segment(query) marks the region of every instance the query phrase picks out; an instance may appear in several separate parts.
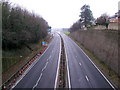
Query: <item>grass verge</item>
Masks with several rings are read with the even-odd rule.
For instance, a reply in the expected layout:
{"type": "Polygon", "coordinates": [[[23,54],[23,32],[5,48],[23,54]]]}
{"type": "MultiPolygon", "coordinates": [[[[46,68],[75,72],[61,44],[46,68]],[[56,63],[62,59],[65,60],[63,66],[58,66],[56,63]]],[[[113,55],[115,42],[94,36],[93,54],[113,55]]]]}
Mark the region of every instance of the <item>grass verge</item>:
{"type": "Polygon", "coordinates": [[[69,35],[71,33],[68,31],[62,31],[64,34],[69,35]]]}
{"type": "Polygon", "coordinates": [[[120,88],[120,79],[117,73],[116,73],[111,69],[101,60],[96,56],[88,49],[86,48],[80,43],[71,37],[70,38],[75,41],[78,46],[88,55],[95,64],[102,72],[109,80],[116,88],[120,88]]]}

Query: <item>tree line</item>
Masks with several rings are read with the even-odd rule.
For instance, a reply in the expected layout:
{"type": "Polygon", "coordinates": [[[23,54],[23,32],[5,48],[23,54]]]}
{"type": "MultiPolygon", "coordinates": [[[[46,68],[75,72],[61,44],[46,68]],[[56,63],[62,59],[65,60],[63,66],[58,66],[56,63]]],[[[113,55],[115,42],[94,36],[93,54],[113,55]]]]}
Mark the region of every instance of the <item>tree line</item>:
{"type": "Polygon", "coordinates": [[[11,3],[7,1],[3,1],[1,5],[2,5],[2,48],[6,50],[7,49],[21,48],[22,46],[26,46],[28,47],[30,43],[35,43],[47,36],[48,25],[47,21],[40,16],[34,13],[32,13],[28,11],[27,10],[22,8],[19,6],[15,6],[11,5],[11,3]]]}

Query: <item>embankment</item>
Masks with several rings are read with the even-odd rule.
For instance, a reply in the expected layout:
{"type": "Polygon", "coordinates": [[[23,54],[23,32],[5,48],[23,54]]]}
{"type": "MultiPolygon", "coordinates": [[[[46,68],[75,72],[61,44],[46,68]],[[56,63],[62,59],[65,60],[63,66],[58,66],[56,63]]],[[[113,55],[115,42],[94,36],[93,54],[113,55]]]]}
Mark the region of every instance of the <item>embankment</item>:
{"type": "Polygon", "coordinates": [[[114,70],[117,74],[118,72],[120,77],[120,68],[118,64],[119,63],[118,60],[118,31],[116,30],[78,30],[80,31],[73,32],[70,34],[70,38],[71,37],[81,43],[84,47],[88,49],[103,62],[110,67],[110,69],[114,70]]]}
{"type": "MultiPolygon", "coordinates": [[[[32,50],[31,52],[27,47],[24,47],[20,49],[9,50],[5,51],[3,49],[2,56],[3,54],[2,59],[2,83],[3,83],[7,80],[17,71],[29,61],[37,54],[44,49],[44,46],[41,45],[42,40],[40,41],[37,43],[33,44],[29,44],[29,48],[30,46],[32,50]]],[[[45,40],[48,44],[52,39],[52,36],[51,35],[47,35],[43,40],[44,42],[45,40]]]]}

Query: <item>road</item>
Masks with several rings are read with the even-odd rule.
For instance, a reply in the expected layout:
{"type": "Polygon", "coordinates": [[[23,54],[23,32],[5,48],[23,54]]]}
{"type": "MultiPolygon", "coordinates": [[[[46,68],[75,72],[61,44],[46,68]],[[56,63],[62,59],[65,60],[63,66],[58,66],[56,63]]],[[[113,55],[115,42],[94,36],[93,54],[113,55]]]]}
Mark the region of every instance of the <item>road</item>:
{"type": "Polygon", "coordinates": [[[90,59],[77,44],[67,36],[63,34],[61,34],[64,41],[65,46],[66,50],[67,57],[68,61],[69,73],[70,78],[71,88],[112,88],[112,85],[110,85],[111,83],[104,78],[107,78],[103,76],[101,72],[99,72],[99,70],[90,59]]]}
{"type": "Polygon", "coordinates": [[[16,89],[17,88],[54,88],[56,76],[58,63],[60,50],[60,44],[61,40],[59,35],[57,34],[55,34],[53,39],[48,48],[45,52],[39,59],[38,61],[28,72],[17,84],[14,88],[16,89]]]}
{"type": "MultiPolygon", "coordinates": [[[[64,42],[66,53],[66,57],[68,64],[68,72],[70,87],[73,88],[113,88],[112,84],[106,79],[106,78],[99,70],[94,64],[91,60],[83,51],[76,43],[67,36],[64,34],[60,33],[60,34],[62,37],[64,42]]],[[[59,34],[55,33],[57,34],[54,34],[54,37],[52,41],[49,45],[48,49],[45,51],[43,55],[39,57],[38,61],[28,72],[15,86],[14,88],[34,88],[32,89],[39,88],[54,88],[55,86],[56,81],[58,64],[60,56],[61,47],[61,40],[59,34]]]]}

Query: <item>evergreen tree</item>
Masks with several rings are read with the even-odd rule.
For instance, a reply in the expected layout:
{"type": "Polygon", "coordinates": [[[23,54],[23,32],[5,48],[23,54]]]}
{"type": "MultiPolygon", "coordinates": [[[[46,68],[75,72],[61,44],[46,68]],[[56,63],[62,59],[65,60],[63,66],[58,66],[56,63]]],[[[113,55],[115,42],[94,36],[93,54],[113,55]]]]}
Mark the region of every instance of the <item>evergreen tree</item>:
{"type": "Polygon", "coordinates": [[[88,5],[84,5],[81,9],[80,20],[83,24],[86,28],[87,27],[91,25],[94,19],[93,16],[91,9],[90,11],[90,6],[88,5]]]}

